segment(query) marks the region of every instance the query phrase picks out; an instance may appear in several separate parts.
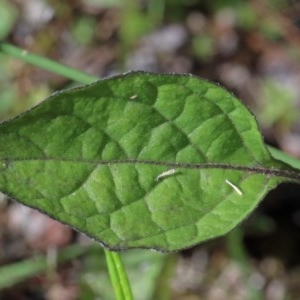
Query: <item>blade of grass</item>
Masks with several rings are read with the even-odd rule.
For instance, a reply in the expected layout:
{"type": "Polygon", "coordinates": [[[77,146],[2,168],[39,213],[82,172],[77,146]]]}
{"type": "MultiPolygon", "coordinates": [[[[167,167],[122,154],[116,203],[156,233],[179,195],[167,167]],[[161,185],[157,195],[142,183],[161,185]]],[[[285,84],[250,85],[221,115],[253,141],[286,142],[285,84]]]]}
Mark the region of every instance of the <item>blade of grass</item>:
{"type": "MultiPolygon", "coordinates": [[[[94,81],[100,79],[80,71],[56,62],[41,56],[35,54],[29,53],[25,50],[19,48],[4,42],[0,42],[0,52],[20,59],[24,61],[46,70],[63,76],[83,84],[88,84],[94,81]]],[[[129,283],[127,275],[119,254],[115,253],[111,253],[110,251],[104,249],[107,263],[109,270],[110,277],[116,296],[117,300],[129,300],[133,299],[132,296],[131,287],[129,283]]]]}
{"type": "MultiPolygon", "coordinates": [[[[1,266],[0,271],[0,290],[11,286],[21,282],[29,278],[47,270],[49,267],[46,256],[41,256],[15,263],[5,266],[1,266]]],[[[72,245],[58,252],[57,263],[62,263],[76,258],[88,252],[90,248],[76,245],[72,245]]]]}
{"type": "Polygon", "coordinates": [[[85,84],[87,84],[99,79],[99,78],[89,75],[85,73],[64,65],[49,59],[35,54],[30,53],[27,51],[14,46],[4,42],[0,42],[0,52],[19,59],[23,61],[31,64],[43,69],[60,75],[78,82],[85,84]]]}

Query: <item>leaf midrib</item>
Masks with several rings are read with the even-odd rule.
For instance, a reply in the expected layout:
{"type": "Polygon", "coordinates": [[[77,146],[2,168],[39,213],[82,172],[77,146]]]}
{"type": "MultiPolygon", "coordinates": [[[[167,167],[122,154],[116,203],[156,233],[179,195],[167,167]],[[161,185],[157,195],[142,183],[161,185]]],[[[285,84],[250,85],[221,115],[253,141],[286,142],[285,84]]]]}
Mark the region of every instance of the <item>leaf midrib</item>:
{"type": "Polygon", "coordinates": [[[291,170],[274,168],[268,168],[260,166],[251,166],[239,165],[224,163],[216,163],[212,162],[198,163],[170,162],[151,160],[134,159],[104,160],[81,159],[48,157],[44,157],[42,158],[1,158],[4,164],[4,165],[8,165],[12,162],[18,162],[22,161],[26,162],[35,161],[48,161],[65,162],[83,164],[99,165],[103,165],[132,164],[163,166],[172,169],[219,169],[237,171],[243,171],[249,173],[253,173],[273,176],[278,177],[282,177],[290,180],[300,182],[300,173],[291,170]]]}

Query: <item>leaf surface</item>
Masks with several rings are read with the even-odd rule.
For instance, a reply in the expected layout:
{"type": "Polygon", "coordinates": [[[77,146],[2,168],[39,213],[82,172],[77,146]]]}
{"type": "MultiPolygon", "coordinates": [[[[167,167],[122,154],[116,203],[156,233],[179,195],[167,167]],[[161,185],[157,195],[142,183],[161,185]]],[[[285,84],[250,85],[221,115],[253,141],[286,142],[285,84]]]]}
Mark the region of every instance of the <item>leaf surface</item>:
{"type": "Polygon", "coordinates": [[[89,236],[111,249],[148,248],[164,251],[173,251],[189,247],[211,238],[225,234],[238,224],[255,208],[267,192],[281,182],[298,180],[299,173],[283,163],[272,158],[265,146],[254,117],[240,101],[219,86],[189,75],[168,75],[134,72],[102,80],[87,86],[56,93],[31,110],[13,119],[0,124],[0,190],[21,203],[39,210],[89,236]]]}

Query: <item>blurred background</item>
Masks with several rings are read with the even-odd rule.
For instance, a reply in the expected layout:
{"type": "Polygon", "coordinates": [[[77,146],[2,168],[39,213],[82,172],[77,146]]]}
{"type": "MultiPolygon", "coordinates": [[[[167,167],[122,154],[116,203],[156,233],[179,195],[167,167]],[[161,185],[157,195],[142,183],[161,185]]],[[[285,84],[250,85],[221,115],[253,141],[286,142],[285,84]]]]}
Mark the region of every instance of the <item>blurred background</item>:
{"type": "MultiPolygon", "coordinates": [[[[0,38],[17,46],[76,68],[100,78],[133,70],[143,70],[157,72],[191,73],[219,83],[239,97],[256,116],[267,142],[300,159],[300,0],[215,0],[47,0],[0,0],[0,38]]],[[[287,183],[272,191],[253,214],[235,230],[226,236],[178,253],[164,254],[141,250],[121,253],[137,300],[160,299],[211,299],[216,300],[235,299],[300,300],[300,187],[287,183]]],[[[0,195],[0,299],[45,299],[49,300],[94,299],[114,299],[101,247],[83,236],[37,212],[19,205],[0,195]]],[[[0,54],[0,120],[6,119],[20,113],[34,105],[55,91],[73,86],[73,82],[10,57],[0,54]]]]}

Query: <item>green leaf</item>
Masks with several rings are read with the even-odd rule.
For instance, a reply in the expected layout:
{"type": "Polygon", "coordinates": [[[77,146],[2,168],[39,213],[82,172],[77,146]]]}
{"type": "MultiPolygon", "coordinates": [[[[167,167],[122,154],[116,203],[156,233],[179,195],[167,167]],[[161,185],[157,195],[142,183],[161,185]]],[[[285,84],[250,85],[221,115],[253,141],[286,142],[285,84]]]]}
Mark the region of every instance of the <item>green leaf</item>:
{"type": "Polygon", "coordinates": [[[283,181],[300,181],[298,172],[271,157],[263,142],[254,117],[240,101],[219,86],[189,75],[163,75],[134,72],[100,81],[80,88],[68,90],[54,94],[38,106],[16,118],[0,124],[0,189],[7,195],[28,206],[35,208],[93,238],[110,249],[149,248],[165,251],[171,251],[190,247],[200,242],[227,233],[246,217],[257,205],[267,192],[283,181]]]}

